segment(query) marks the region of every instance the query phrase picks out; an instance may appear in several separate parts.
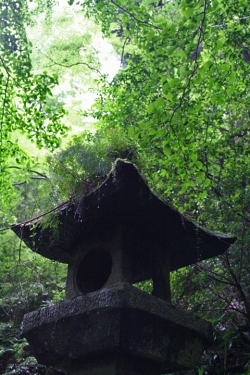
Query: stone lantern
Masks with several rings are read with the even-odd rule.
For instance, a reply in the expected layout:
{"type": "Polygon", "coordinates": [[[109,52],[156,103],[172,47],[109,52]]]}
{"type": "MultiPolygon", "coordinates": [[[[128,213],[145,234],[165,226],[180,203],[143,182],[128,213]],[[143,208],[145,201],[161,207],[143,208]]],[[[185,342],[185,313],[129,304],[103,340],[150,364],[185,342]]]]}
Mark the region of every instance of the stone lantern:
{"type": "Polygon", "coordinates": [[[66,286],[66,297],[64,302],[28,313],[24,317],[20,334],[27,339],[31,346],[39,363],[63,368],[73,375],[158,375],[194,368],[199,362],[200,357],[206,347],[212,343],[212,329],[209,323],[188,312],[182,311],[171,305],[171,297],[169,275],[171,271],[224,253],[237,238],[231,236],[212,233],[194,224],[155,196],[151,191],[133,164],[122,160],[117,160],[111,173],[99,188],[82,198],[76,207],[70,203],[63,205],[60,209],[58,233],[55,237],[51,229],[42,227],[39,221],[11,226],[12,230],[34,251],[50,259],[69,264],[66,286]],[[132,285],[152,278],[153,286],[152,295],[144,292],[132,285]]]}

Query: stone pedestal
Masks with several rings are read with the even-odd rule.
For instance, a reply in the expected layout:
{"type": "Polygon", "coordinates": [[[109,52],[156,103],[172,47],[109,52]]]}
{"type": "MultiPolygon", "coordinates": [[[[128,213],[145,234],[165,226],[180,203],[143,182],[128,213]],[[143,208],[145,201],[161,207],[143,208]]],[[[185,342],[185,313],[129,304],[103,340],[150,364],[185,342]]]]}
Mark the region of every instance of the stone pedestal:
{"type": "Polygon", "coordinates": [[[27,338],[34,351],[39,363],[63,368],[69,371],[71,375],[157,375],[169,373],[179,370],[186,370],[194,368],[199,362],[200,357],[206,346],[212,343],[212,331],[211,324],[197,317],[190,313],[178,310],[169,303],[136,288],[127,283],[121,283],[86,295],[82,295],[56,305],[43,308],[25,315],[22,327],[22,336],[27,338]]]}

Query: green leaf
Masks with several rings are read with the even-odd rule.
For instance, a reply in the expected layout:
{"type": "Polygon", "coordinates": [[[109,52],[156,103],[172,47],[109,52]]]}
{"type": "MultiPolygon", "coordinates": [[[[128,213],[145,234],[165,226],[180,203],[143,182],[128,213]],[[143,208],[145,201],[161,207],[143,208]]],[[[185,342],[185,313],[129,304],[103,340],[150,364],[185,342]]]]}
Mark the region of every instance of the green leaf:
{"type": "Polygon", "coordinates": [[[205,178],[205,173],[201,171],[196,174],[196,179],[200,181],[197,182],[201,183],[205,178]]]}
{"type": "Polygon", "coordinates": [[[223,46],[225,43],[225,38],[223,37],[224,38],[219,38],[216,42],[216,46],[219,51],[223,46]]]}
{"type": "Polygon", "coordinates": [[[193,162],[194,164],[197,160],[197,153],[193,152],[189,155],[190,158],[193,162]]]}
{"type": "Polygon", "coordinates": [[[232,71],[228,78],[228,81],[231,82],[235,81],[236,75],[237,74],[233,71],[232,71]]]}
{"type": "Polygon", "coordinates": [[[157,98],[155,102],[154,103],[154,107],[157,108],[161,107],[165,105],[165,102],[163,98],[157,98]]]}
{"type": "Polygon", "coordinates": [[[128,129],[128,136],[132,138],[134,137],[135,131],[133,126],[130,126],[128,129]]]}
{"type": "Polygon", "coordinates": [[[155,34],[153,30],[152,30],[148,33],[147,38],[147,39],[149,42],[154,38],[155,34]]]}
{"type": "Polygon", "coordinates": [[[169,156],[171,153],[171,147],[169,145],[165,145],[167,146],[164,146],[163,151],[166,156],[169,156]]]}
{"type": "MultiPolygon", "coordinates": [[[[219,5],[219,1],[217,0],[213,0],[212,4],[213,10],[216,10],[217,9],[219,5]]],[[[200,373],[199,375],[201,375],[200,373]]],[[[203,372],[202,373],[203,375],[203,372]]]]}
{"type": "Polygon", "coordinates": [[[147,110],[148,114],[152,114],[155,110],[153,103],[150,103],[147,108],[147,110]]]}
{"type": "Polygon", "coordinates": [[[180,79],[179,78],[176,78],[172,79],[168,81],[170,87],[178,87],[180,83],[180,79]]]}
{"type": "Polygon", "coordinates": [[[212,182],[208,179],[207,178],[204,182],[203,187],[208,187],[211,183],[212,182]]]}
{"type": "Polygon", "coordinates": [[[211,103],[214,104],[217,102],[217,95],[216,94],[212,94],[211,99],[211,103]]]}
{"type": "Polygon", "coordinates": [[[182,14],[186,17],[188,18],[191,17],[194,13],[194,9],[190,7],[186,7],[188,8],[182,10],[182,14]]]}
{"type": "Polygon", "coordinates": [[[166,95],[166,98],[171,102],[173,102],[173,94],[170,92],[169,91],[166,95]]]}
{"type": "Polygon", "coordinates": [[[203,191],[203,192],[199,194],[197,198],[201,200],[204,200],[202,199],[206,198],[207,194],[207,191],[203,191]]]}
{"type": "Polygon", "coordinates": [[[195,163],[197,168],[200,169],[204,166],[203,165],[200,161],[196,161],[196,163],[195,163]]]}
{"type": "Polygon", "coordinates": [[[168,93],[169,88],[169,84],[167,83],[166,83],[162,86],[162,90],[164,94],[168,93]]]}
{"type": "Polygon", "coordinates": [[[231,68],[230,64],[227,64],[225,63],[218,66],[218,71],[221,73],[227,73],[230,69],[231,68]]]}

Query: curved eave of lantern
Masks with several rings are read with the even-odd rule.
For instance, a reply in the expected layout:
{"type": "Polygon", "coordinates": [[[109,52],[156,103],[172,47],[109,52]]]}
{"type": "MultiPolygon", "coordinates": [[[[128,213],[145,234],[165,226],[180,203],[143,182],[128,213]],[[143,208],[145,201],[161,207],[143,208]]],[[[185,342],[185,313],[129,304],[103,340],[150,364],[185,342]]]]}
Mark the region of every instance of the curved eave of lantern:
{"type": "Polygon", "coordinates": [[[44,229],[39,221],[22,224],[13,225],[12,230],[34,251],[50,259],[65,263],[69,262],[78,245],[84,239],[92,236],[96,233],[104,231],[120,224],[128,225],[144,243],[143,247],[145,255],[150,253],[154,243],[158,244],[169,252],[170,260],[170,270],[172,271],[199,261],[217,256],[224,253],[236,240],[236,236],[217,234],[209,231],[195,224],[155,196],[151,191],[133,163],[117,160],[112,171],[105,182],[101,186],[91,193],[82,197],[77,206],[69,202],[59,208],[60,223],[57,230],[57,235],[53,237],[53,230],[48,228],[44,229]]]}

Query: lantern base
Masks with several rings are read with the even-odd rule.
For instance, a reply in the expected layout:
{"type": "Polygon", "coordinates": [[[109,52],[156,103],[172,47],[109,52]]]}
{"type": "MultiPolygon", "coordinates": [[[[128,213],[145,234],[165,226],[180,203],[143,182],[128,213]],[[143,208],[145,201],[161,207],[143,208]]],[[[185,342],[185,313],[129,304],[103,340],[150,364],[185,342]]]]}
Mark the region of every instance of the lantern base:
{"type": "Polygon", "coordinates": [[[71,375],[140,375],[144,374],[149,375],[157,375],[161,373],[161,368],[157,367],[155,363],[144,359],[134,358],[128,355],[126,356],[117,354],[114,356],[107,355],[102,358],[98,357],[98,362],[92,359],[83,361],[85,362],[78,365],[78,368],[71,369],[70,372],[71,375]]]}
{"type": "Polygon", "coordinates": [[[212,344],[212,329],[211,324],[188,312],[180,311],[169,303],[144,292],[127,283],[120,283],[113,286],[51,306],[26,314],[22,324],[21,333],[29,342],[39,363],[64,368],[74,375],[158,375],[180,370],[189,370],[198,365],[200,357],[207,345],[212,344]]]}

